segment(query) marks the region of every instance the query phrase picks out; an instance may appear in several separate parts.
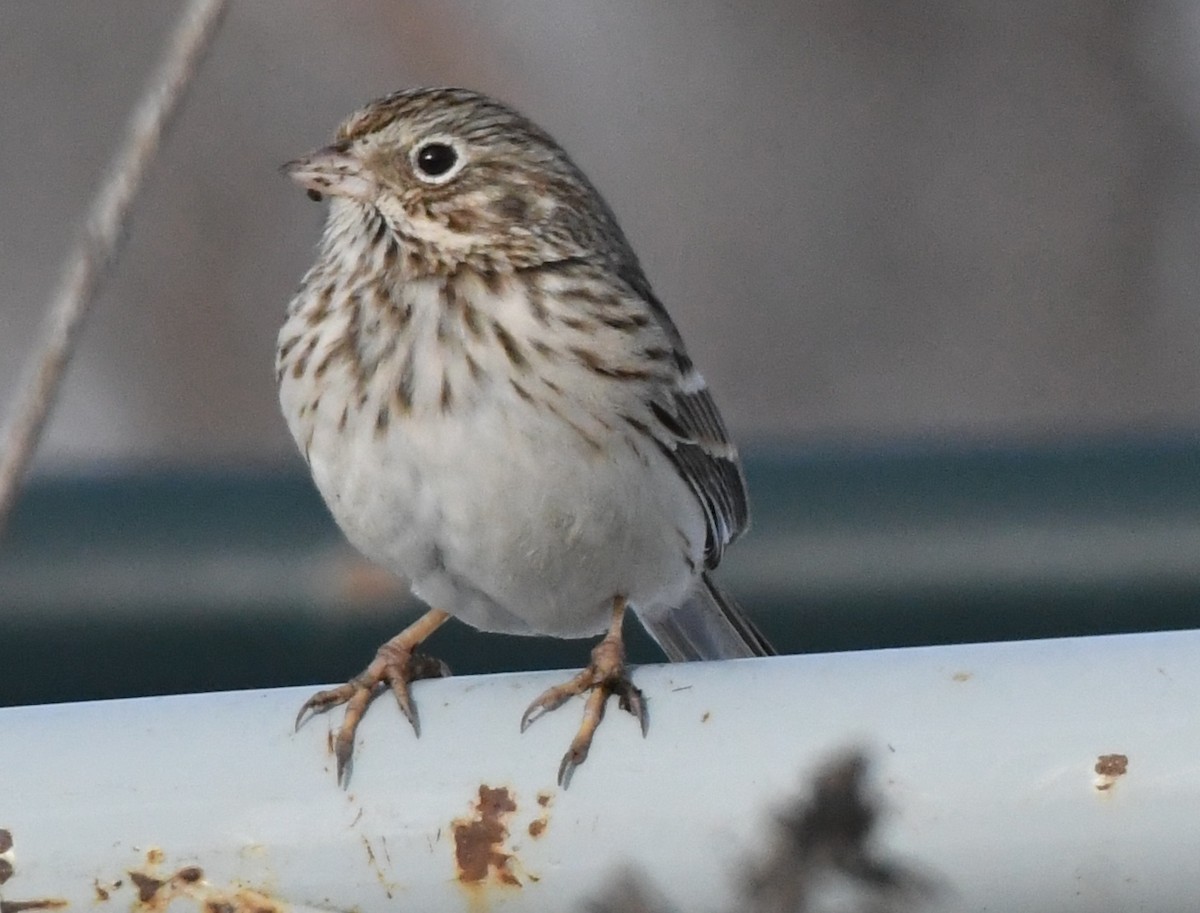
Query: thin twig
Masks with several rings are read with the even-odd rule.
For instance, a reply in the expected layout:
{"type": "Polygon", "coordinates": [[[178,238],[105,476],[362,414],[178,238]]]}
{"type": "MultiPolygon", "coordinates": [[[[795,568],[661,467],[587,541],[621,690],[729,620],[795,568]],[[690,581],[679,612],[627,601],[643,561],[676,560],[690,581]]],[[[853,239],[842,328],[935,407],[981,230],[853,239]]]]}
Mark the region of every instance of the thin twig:
{"type": "Polygon", "coordinates": [[[3,530],[57,394],[81,326],[115,257],[133,203],[138,194],[147,168],[156,155],[166,129],[214,36],[228,0],[191,0],[177,26],[168,49],[130,121],[124,143],[113,158],[107,176],[93,200],[82,235],[71,255],[44,319],[41,342],[28,361],[13,406],[0,457],[0,533],[3,530]]]}

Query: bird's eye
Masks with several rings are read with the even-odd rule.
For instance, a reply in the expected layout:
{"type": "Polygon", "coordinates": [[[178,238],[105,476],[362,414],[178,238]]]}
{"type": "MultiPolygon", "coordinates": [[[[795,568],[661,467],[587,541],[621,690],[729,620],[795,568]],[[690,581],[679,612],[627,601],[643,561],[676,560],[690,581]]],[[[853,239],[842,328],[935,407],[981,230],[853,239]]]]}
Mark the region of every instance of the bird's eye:
{"type": "Polygon", "coordinates": [[[418,177],[427,182],[437,184],[450,180],[457,172],[461,166],[461,158],[457,150],[448,141],[432,140],[417,146],[412,155],[413,168],[418,177]]]}

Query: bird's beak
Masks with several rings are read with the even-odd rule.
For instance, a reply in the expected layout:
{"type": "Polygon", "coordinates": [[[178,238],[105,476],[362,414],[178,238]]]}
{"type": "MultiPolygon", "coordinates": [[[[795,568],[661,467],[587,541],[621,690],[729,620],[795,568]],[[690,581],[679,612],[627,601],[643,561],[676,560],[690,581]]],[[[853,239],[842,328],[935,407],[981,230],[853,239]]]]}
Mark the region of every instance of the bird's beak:
{"type": "Polygon", "coordinates": [[[339,144],[322,148],[307,155],[284,164],[281,170],[295,182],[309,191],[309,196],[319,200],[322,195],[340,196],[367,202],[373,201],[378,193],[377,185],[369,175],[361,160],[347,149],[345,145],[339,144]]]}

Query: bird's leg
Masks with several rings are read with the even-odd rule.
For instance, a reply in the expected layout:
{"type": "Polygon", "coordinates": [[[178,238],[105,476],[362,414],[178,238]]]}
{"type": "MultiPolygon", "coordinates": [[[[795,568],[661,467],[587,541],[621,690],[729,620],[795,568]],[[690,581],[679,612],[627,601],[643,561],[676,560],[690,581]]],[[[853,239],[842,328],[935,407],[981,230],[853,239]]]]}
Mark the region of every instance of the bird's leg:
{"type": "Polygon", "coordinates": [[[421,679],[449,676],[449,669],[442,661],[413,651],[450,617],[445,611],[432,609],[402,631],[379,647],[375,657],[364,670],[341,686],[316,693],[303,704],[296,718],[297,730],[310,714],[314,715],[346,703],[346,712],[334,742],[338,783],[344,782],[353,750],[355,732],[369,705],[384,684],[389,685],[402,713],[420,736],[419,719],[410,694],[409,683],[421,679]]]}
{"type": "Polygon", "coordinates": [[[612,619],[608,633],[592,651],[590,664],[568,682],[549,688],[530,704],[521,721],[521,732],[544,714],[558,708],[571,697],[589,691],[580,727],[560,765],[557,783],[563,788],[567,787],[574,769],[586,759],[595,732],[603,717],[608,696],[615,695],[619,697],[619,706],[638,719],[644,736],[649,725],[644,698],[641,691],[631,681],[625,663],[622,626],[627,604],[624,596],[618,596],[613,599],[612,619]]]}

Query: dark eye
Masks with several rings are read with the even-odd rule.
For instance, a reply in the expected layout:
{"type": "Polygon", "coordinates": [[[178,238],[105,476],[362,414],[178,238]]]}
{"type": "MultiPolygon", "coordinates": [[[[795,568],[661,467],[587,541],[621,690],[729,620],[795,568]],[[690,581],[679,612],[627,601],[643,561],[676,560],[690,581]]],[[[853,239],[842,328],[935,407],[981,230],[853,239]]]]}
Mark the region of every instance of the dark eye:
{"type": "Polygon", "coordinates": [[[414,157],[415,168],[423,175],[430,178],[444,177],[458,163],[458,154],[453,147],[445,143],[436,141],[426,143],[418,148],[414,157]]]}

